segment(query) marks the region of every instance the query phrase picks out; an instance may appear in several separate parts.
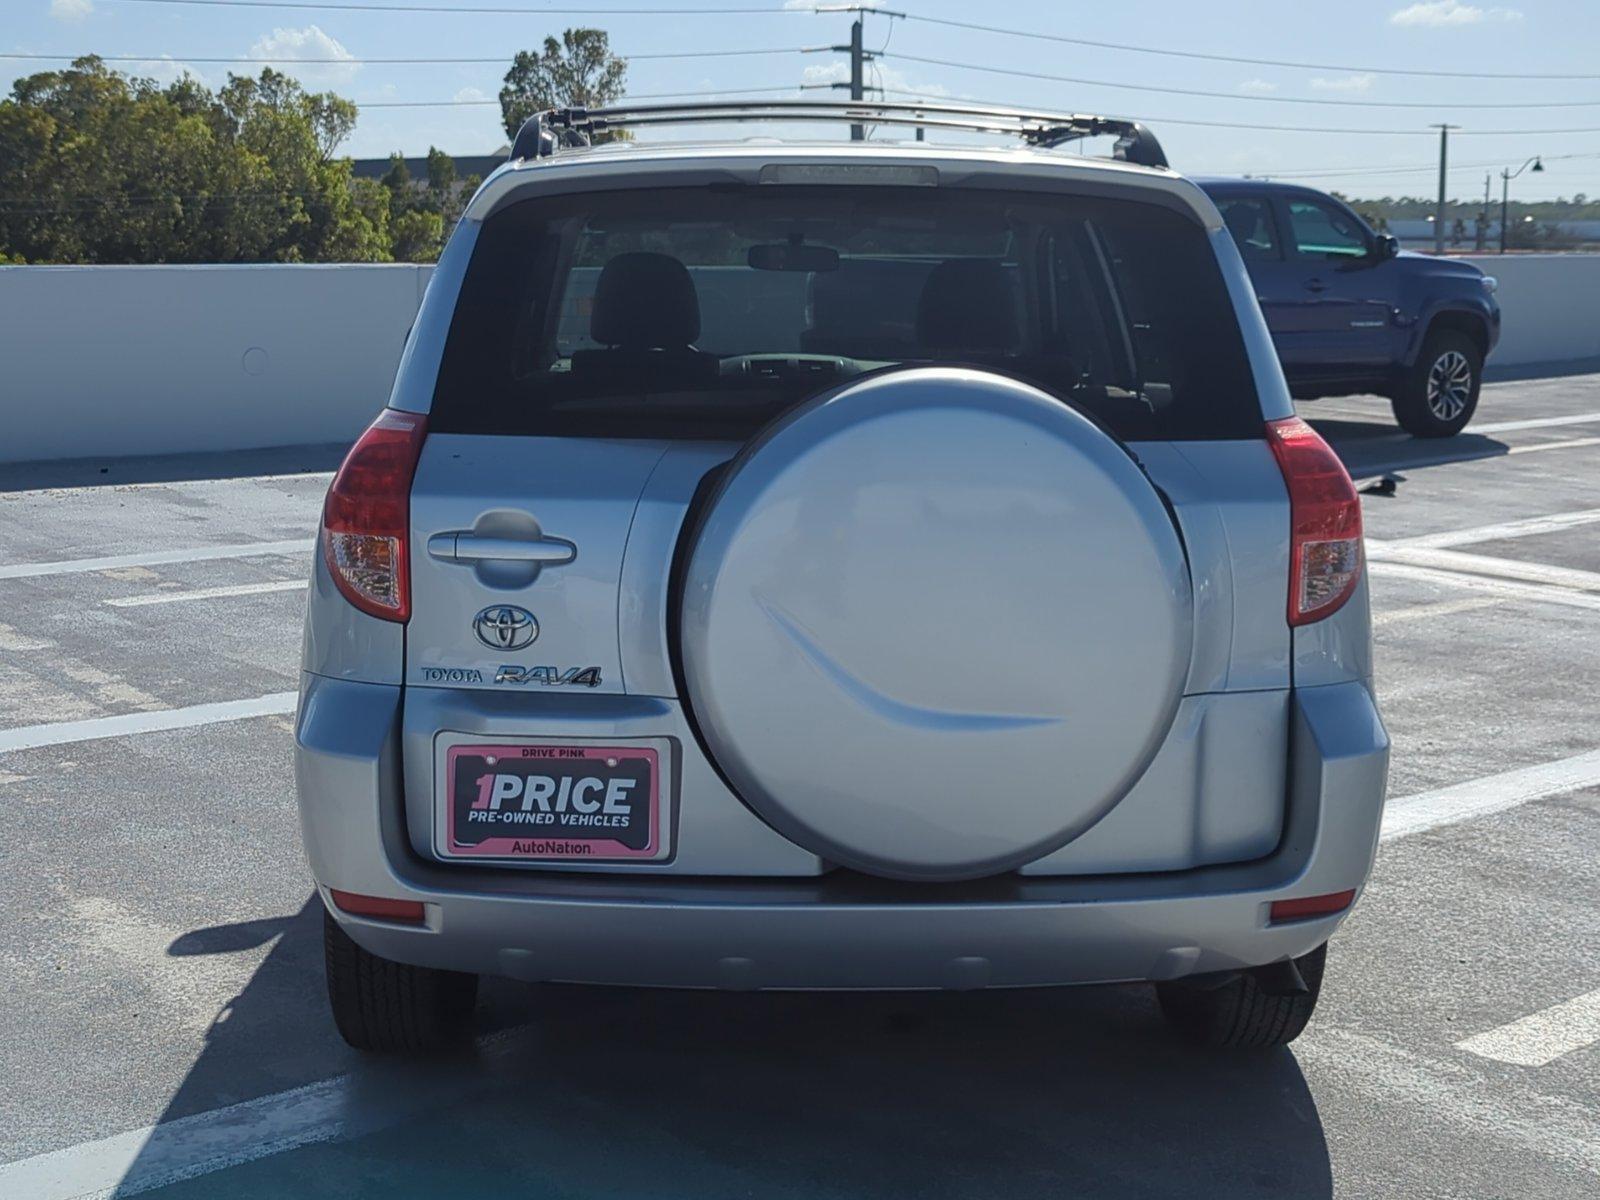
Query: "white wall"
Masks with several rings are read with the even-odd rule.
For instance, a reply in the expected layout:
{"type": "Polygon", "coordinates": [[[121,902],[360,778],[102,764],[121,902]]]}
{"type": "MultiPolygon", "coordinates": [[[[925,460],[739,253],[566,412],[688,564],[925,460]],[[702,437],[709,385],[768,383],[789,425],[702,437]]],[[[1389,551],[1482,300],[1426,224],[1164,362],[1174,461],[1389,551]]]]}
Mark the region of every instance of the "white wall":
{"type": "MultiPolygon", "coordinates": [[[[412,265],[0,267],[0,462],[284,446],[351,440],[386,400],[397,359],[432,268],[412,265]]],[[[1499,279],[1505,330],[1493,363],[1506,366],[1563,362],[1600,356],[1600,255],[1516,255],[1470,259],[1499,279]]]]}
{"type": "Polygon", "coordinates": [[[1510,254],[1474,256],[1465,259],[1499,280],[1498,298],[1503,312],[1502,338],[1490,361],[1499,366],[1557,363],[1600,357],[1600,254],[1510,254]]]}
{"type": "Polygon", "coordinates": [[[432,267],[415,265],[223,265],[211,266],[0,267],[0,462],[95,456],[153,454],[350,441],[386,401],[400,352],[432,267]]]}

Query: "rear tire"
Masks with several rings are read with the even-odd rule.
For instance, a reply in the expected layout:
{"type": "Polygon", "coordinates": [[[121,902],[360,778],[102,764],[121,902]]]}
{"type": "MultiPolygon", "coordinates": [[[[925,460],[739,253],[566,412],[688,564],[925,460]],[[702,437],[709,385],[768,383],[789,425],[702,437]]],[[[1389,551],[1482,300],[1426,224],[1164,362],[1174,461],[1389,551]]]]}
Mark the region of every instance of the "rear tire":
{"type": "Polygon", "coordinates": [[[1453,436],[1463,429],[1475,413],[1482,381],[1483,359],[1477,346],[1469,336],[1455,330],[1442,330],[1429,335],[1416,361],[1406,373],[1391,404],[1398,425],[1414,436],[1432,438],[1453,436]]]}
{"type": "Polygon", "coordinates": [[[1242,975],[1222,987],[1208,989],[1185,982],[1157,983],[1157,995],[1164,1016],[1180,1035],[1192,1043],[1212,1047],[1241,1049],[1278,1047],[1289,1044],[1303,1031],[1315,1010],[1324,973],[1327,948],[1325,944],[1294,961],[1309,990],[1303,995],[1274,995],[1263,991],[1254,976],[1242,975]]]}
{"type": "Polygon", "coordinates": [[[431,1051],[467,1038],[478,989],[478,976],[392,962],[369,952],[355,943],[326,910],[324,914],[324,946],[329,1002],[337,1029],[347,1043],[358,1050],[385,1053],[431,1051]]]}

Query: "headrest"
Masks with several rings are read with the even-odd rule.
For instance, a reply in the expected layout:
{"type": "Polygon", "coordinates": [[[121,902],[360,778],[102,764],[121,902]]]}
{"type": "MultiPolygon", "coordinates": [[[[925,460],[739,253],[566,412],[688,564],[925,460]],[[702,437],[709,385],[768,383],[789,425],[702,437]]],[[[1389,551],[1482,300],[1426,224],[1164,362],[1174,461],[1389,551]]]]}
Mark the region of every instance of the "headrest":
{"type": "Polygon", "coordinates": [[[925,347],[987,351],[1014,349],[1018,342],[1013,293],[1004,266],[992,259],[958,259],[941,262],[930,273],[922,291],[917,314],[917,341],[925,347]]]}
{"type": "Polygon", "coordinates": [[[1224,214],[1224,221],[1230,233],[1238,243],[1244,243],[1254,236],[1260,224],[1261,211],[1255,203],[1241,202],[1230,206],[1224,214]]]}
{"type": "Polygon", "coordinates": [[[630,252],[617,255],[606,263],[597,282],[590,323],[591,338],[602,345],[634,349],[685,348],[700,335],[700,313],[696,288],[686,267],[674,257],[653,252],[630,252]]]}

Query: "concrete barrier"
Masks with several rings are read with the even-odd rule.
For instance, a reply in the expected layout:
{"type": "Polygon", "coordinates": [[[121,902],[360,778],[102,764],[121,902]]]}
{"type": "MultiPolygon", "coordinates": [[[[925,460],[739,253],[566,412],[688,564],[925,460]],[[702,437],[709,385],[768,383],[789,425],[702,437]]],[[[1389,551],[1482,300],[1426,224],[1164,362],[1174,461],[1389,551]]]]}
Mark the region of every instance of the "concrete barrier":
{"type": "Polygon", "coordinates": [[[1474,256],[1465,259],[1499,280],[1498,298],[1503,312],[1502,338],[1490,362],[1498,368],[1574,362],[1600,356],[1600,254],[1512,254],[1474,256]]]}
{"type": "MultiPolygon", "coordinates": [[[[248,449],[349,441],[385,402],[402,345],[432,269],[427,265],[348,265],[0,267],[0,462],[248,449]]],[[[1486,256],[1469,259],[1499,279],[1505,331],[1491,365],[1503,369],[1600,357],[1600,254],[1486,256]]]]}
{"type": "Polygon", "coordinates": [[[401,349],[432,268],[424,265],[289,265],[0,267],[0,462],[242,449],[351,440],[386,401],[401,349]]]}

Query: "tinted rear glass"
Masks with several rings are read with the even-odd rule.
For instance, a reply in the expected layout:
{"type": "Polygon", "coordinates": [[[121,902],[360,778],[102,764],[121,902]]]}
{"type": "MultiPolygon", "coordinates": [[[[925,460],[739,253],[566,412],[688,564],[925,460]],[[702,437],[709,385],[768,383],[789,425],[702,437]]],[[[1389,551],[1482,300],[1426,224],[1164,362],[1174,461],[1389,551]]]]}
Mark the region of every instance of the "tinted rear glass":
{"type": "Polygon", "coordinates": [[[1089,413],[1124,439],[1259,437],[1262,420],[1243,343],[1216,263],[1201,226],[1166,208],[1136,202],[966,189],[748,186],[641,190],[557,196],[518,202],[491,216],[479,235],[447,341],[430,424],[440,431],[617,437],[744,438],[805,397],[869,372],[905,365],[970,364],[1029,380],[1089,413]]]}

